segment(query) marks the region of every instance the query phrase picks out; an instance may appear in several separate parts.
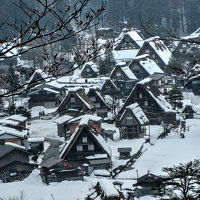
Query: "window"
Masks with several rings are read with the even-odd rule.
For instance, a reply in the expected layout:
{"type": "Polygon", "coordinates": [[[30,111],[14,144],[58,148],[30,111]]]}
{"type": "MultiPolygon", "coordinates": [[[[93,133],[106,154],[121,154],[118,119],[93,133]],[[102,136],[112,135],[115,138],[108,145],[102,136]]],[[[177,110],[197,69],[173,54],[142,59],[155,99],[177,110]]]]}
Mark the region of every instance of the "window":
{"type": "Polygon", "coordinates": [[[93,151],[94,150],[94,146],[95,145],[92,144],[88,145],[88,149],[89,151],[93,151]]]}
{"type": "Polygon", "coordinates": [[[187,47],[186,44],[182,44],[182,47],[185,48],[187,47]]]}
{"type": "Polygon", "coordinates": [[[17,176],[17,172],[10,172],[10,177],[17,176]]]}
{"type": "Polygon", "coordinates": [[[147,49],[146,48],[145,53],[150,53],[150,51],[151,50],[147,49]]]}
{"type": "Polygon", "coordinates": [[[121,75],[120,71],[119,73],[118,71],[116,74],[117,77],[120,77],[121,75]]]}
{"type": "Polygon", "coordinates": [[[143,97],[142,93],[140,93],[139,96],[140,99],[144,98],[143,97]]]}
{"type": "Polygon", "coordinates": [[[95,104],[96,108],[100,108],[100,103],[97,103],[95,104]]]}
{"type": "Polygon", "coordinates": [[[90,68],[88,68],[87,67],[86,72],[90,72],[90,68]]]}
{"type": "Polygon", "coordinates": [[[183,49],[179,49],[179,52],[182,53],[183,51],[183,49]]]}
{"type": "Polygon", "coordinates": [[[71,97],[71,103],[74,103],[75,102],[75,98],[73,97],[71,97]]]}
{"type": "Polygon", "coordinates": [[[153,53],[152,58],[155,58],[155,54],[154,55],[153,53]]]}
{"type": "Polygon", "coordinates": [[[148,101],[144,101],[144,105],[146,106],[150,105],[148,103],[148,101]]]}
{"type": "Polygon", "coordinates": [[[93,95],[90,99],[92,100],[90,101],[96,101],[96,97],[94,96],[93,95]]]}
{"type": "Polygon", "coordinates": [[[76,146],[77,150],[78,151],[83,151],[83,146],[82,145],[78,145],[76,146]]]}
{"type": "Polygon", "coordinates": [[[87,137],[82,137],[82,141],[83,143],[87,143],[87,137]]]}
{"type": "Polygon", "coordinates": [[[133,120],[133,118],[134,117],[131,116],[127,117],[127,120],[133,120]]]}

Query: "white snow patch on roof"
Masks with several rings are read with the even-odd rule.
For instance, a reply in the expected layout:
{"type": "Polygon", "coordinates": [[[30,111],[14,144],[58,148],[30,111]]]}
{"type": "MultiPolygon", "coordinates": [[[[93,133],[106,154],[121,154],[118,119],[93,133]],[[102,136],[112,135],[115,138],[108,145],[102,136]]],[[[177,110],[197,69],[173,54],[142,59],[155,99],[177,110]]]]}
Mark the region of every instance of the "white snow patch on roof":
{"type": "Polygon", "coordinates": [[[12,115],[6,118],[7,119],[16,121],[23,122],[27,120],[27,119],[28,118],[21,115],[12,115]]]}
{"type": "Polygon", "coordinates": [[[60,117],[53,121],[56,122],[54,123],[61,124],[68,121],[73,118],[73,117],[69,115],[65,115],[61,117],[60,117]]]}
{"type": "Polygon", "coordinates": [[[15,143],[7,142],[5,142],[6,147],[7,146],[11,146],[19,149],[26,150],[26,148],[22,146],[15,143]]]}
{"type": "Polygon", "coordinates": [[[144,69],[151,75],[155,73],[164,73],[163,70],[161,70],[159,66],[152,60],[148,58],[146,58],[144,59],[139,61],[139,62],[144,69]]]}
{"type": "Polygon", "coordinates": [[[127,65],[126,67],[121,67],[122,70],[126,75],[129,79],[137,80],[137,78],[134,74],[127,65]]]}
{"type": "Polygon", "coordinates": [[[145,114],[138,104],[139,103],[136,103],[132,104],[126,107],[130,109],[131,109],[133,113],[140,123],[142,125],[148,123],[149,121],[145,114]]]}
{"type": "Polygon", "coordinates": [[[119,194],[117,190],[114,186],[112,182],[113,181],[111,181],[107,179],[102,179],[98,181],[100,182],[99,183],[101,188],[104,192],[104,194],[105,194],[107,198],[112,197],[119,197],[119,194]]]}

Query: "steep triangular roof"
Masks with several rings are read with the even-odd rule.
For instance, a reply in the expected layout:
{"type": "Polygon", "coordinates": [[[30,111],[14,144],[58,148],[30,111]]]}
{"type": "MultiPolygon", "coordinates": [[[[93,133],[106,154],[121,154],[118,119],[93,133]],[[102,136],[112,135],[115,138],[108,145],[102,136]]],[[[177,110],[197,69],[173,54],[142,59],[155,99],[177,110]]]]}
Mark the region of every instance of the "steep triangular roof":
{"type": "Polygon", "coordinates": [[[128,107],[127,102],[128,104],[130,97],[131,99],[134,94],[135,96],[135,91],[137,87],[142,87],[155,101],[159,107],[164,111],[162,112],[175,112],[172,108],[171,104],[167,102],[165,98],[161,93],[159,89],[153,84],[152,79],[148,78],[145,79],[137,83],[133,89],[130,94],[127,98],[122,108],[123,111],[127,105],[128,107]]]}
{"type": "Polygon", "coordinates": [[[150,59],[148,54],[143,54],[145,55],[138,56],[133,59],[129,66],[131,66],[132,63],[135,62],[139,63],[146,72],[150,75],[154,74],[155,73],[164,73],[162,69],[151,59],[150,59]]]}
{"type": "Polygon", "coordinates": [[[58,110],[61,110],[59,109],[67,103],[68,102],[66,102],[68,98],[69,98],[73,95],[77,97],[80,101],[81,102],[90,110],[92,110],[95,106],[94,104],[90,99],[85,93],[83,90],[80,90],[76,91],[72,91],[68,92],[68,93],[61,103],[60,104],[58,108],[58,110]]]}
{"type": "Polygon", "coordinates": [[[70,138],[70,140],[66,142],[66,143],[63,149],[61,150],[60,155],[59,157],[62,158],[66,157],[66,156],[70,151],[73,146],[78,138],[78,137],[84,129],[86,129],[88,133],[89,134],[94,138],[97,143],[101,148],[103,150],[110,156],[111,155],[109,146],[107,144],[101,135],[96,132],[93,128],[90,128],[86,125],[81,125],[77,127],[75,131],[70,138]]]}
{"type": "Polygon", "coordinates": [[[139,103],[135,103],[133,104],[132,104],[126,107],[126,109],[123,113],[120,118],[120,122],[123,119],[127,112],[127,111],[131,111],[131,112],[135,117],[141,126],[142,125],[149,123],[149,121],[147,117],[141,108],[138,104],[139,103]]]}
{"type": "Polygon", "coordinates": [[[104,97],[101,95],[101,93],[93,88],[90,88],[87,94],[89,97],[91,93],[94,93],[96,97],[97,96],[101,101],[103,105],[104,104],[107,108],[107,105],[106,105],[104,97]]]}
{"type": "Polygon", "coordinates": [[[137,44],[138,48],[142,47],[142,46],[144,42],[144,41],[140,35],[137,33],[139,32],[137,32],[133,30],[133,31],[126,32],[122,32],[119,37],[118,37],[114,46],[115,50],[117,50],[119,45],[125,41],[125,38],[129,37],[131,40],[137,44]]]}
{"type": "MultiPolygon", "coordinates": [[[[148,44],[165,64],[166,65],[168,65],[170,61],[172,58],[172,54],[168,48],[160,38],[159,36],[155,36],[157,37],[153,37],[146,40],[145,41],[143,45],[143,46],[148,44]]],[[[138,55],[140,54],[140,50],[138,53],[138,55]]],[[[143,48],[139,49],[141,50],[143,48]]]]}
{"type": "Polygon", "coordinates": [[[128,78],[126,79],[133,80],[137,80],[137,78],[134,74],[130,69],[128,66],[122,66],[124,67],[118,66],[116,66],[112,71],[110,75],[110,79],[114,73],[119,70],[128,78]]]}

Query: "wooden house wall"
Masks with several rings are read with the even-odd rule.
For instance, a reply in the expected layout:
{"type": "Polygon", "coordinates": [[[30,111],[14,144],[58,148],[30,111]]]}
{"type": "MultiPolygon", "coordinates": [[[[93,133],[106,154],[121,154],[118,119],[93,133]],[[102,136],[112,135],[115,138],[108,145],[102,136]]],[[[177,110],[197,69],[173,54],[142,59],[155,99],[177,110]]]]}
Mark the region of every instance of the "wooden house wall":
{"type": "Polygon", "coordinates": [[[190,47],[190,46],[187,42],[181,41],[180,42],[176,48],[173,53],[174,56],[177,57],[181,56],[187,53],[187,52],[190,47]]]}
{"type": "Polygon", "coordinates": [[[142,109],[146,115],[149,120],[150,118],[151,123],[160,123],[157,121],[160,121],[160,117],[159,117],[162,112],[163,114],[163,110],[161,108],[151,96],[144,88],[139,85],[138,84],[134,91],[134,94],[127,101],[125,106],[131,105],[132,104],[136,102],[137,102],[142,109]],[[140,98],[140,94],[142,94],[142,98],[140,98]],[[148,102],[148,105],[146,105],[146,102],[148,102]],[[156,122],[153,122],[154,121],[156,122]]]}
{"type": "Polygon", "coordinates": [[[95,72],[94,71],[91,67],[90,65],[86,65],[81,74],[82,77],[85,78],[96,78],[97,77],[97,73],[95,72]]]}
{"type": "Polygon", "coordinates": [[[11,138],[7,139],[0,139],[0,145],[4,145],[6,142],[17,143],[21,145],[22,143],[22,142],[21,138],[11,138]]]}
{"type": "Polygon", "coordinates": [[[89,160],[85,159],[85,156],[90,156],[96,154],[105,154],[106,152],[100,147],[92,136],[88,133],[87,129],[83,129],[83,130],[78,137],[76,141],[73,145],[71,149],[67,155],[68,156],[64,157],[64,160],[76,161],[80,161],[83,162],[83,163],[88,161],[89,160]],[[93,151],[89,151],[88,148],[89,143],[94,145],[94,149],[93,151]],[[77,151],[77,145],[83,145],[83,151],[77,151]],[[87,142],[82,142],[82,139],[83,137],[87,137],[87,142]]]}
{"type": "Polygon", "coordinates": [[[121,127],[120,133],[120,137],[124,139],[127,138],[131,139],[134,138],[142,136],[142,130],[141,126],[138,121],[130,110],[126,110],[126,112],[120,123],[120,129],[121,127]],[[133,119],[130,119],[131,118],[133,119]]]}
{"type": "Polygon", "coordinates": [[[30,108],[34,106],[43,106],[48,108],[55,107],[57,104],[58,106],[59,101],[59,97],[58,95],[53,93],[49,93],[43,90],[42,90],[37,94],[38,93],[34,94],[30,94],[29,105],[30,108]]]}
{"type": "Polygon", "coordinates": [[[88,94],[88,96],[93,103],[95,104],[96,110],[97,115],[103,117],[107,117],[107,114],[108,108],[105,104],[105,102],[103,102],[101,98],[97,95],[95,91],[91,91],[91,89],[88,94]],[[93,99],[95,96],[95,100],[93,99]]]}
{"type": "Polygon", "coordinates": [[[116,50],[121,50],[134,49],[138,49],[140,48],[138,44],[137,46],[137,43],[127,34],[123,36],[125,37],[123,38],[115,49],[116,50]]]}
{"type": "Polygon", "coordinates": [[[71,94],[65,99],[65,103],[63,103],[63,105],[59,108],[58,112],[60,113],[58,114],[61,114],[68,110],[69,109],[76,109],[80,111],[83,110],[84,112],[88,110],[84,104],[80,101],[76,95],[72,94],[71,94]],[[71,102],[72,97],[73,98],[75,99],[75,102],[71,102]]]}

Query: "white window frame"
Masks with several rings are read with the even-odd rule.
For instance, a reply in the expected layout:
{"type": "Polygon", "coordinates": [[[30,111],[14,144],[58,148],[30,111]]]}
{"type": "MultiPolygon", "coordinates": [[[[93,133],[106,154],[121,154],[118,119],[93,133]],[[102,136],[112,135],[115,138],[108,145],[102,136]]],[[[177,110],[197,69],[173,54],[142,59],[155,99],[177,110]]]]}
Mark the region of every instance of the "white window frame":
{"type": "Polygon", "coordinates": [[[87,137],[82,137],[82,141],[83,143],[87,143],[88,141],[87,137]]]}
{"type": "Polygon", "coordinates": [[[83,146],[81,145],[77,145],[76,148],[77,152],[79,152],[83,151],[83,146]]]}
{"type": "Polygon", "coordinates": [[[133,117],[131,116],[129,116],[125,119],[129,120],[133,120],[133,117]]]}
{"type": "Polygon", "coordinates": [[[94,151],[94,144],[89,144],[88,147],[88,151],[94,151]]]}

